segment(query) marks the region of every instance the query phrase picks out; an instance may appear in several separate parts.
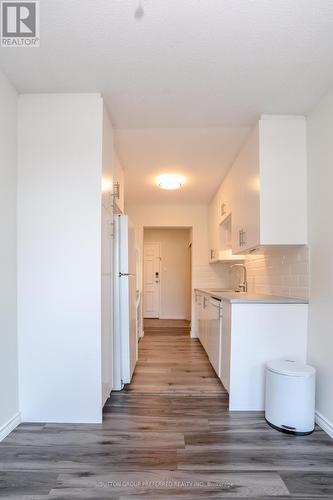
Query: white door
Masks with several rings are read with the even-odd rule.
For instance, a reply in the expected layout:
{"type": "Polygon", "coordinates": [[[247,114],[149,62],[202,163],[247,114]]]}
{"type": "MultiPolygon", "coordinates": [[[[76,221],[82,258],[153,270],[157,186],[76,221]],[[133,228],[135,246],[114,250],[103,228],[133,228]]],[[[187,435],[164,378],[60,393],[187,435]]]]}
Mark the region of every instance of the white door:
{"type": "Polygon", "coordinates": [[[130,368],[129,366],[130,373],[130,380],[131,380],[136,364],[138,360],[138,348],[137,327],[136,323],[137,319],[136,308],[136,278],[137,277],[133,276],[128,278],[129,294],[129,335],[130,343],[129,347],[130,357],[130,368]]]}
{"type": "Polygon", "coordinates": [[[144,246],[144,318],[159,318],[160,310],[160,243],[145,243],[144,246]]]}
{"type": "Polygon", "coordinates": [[[119,228],[119,249],[120,253],[119,264],[120,271],[119,275],[120,291],[120,329],[122,360],[121,365],[122,383],[130,383],[138,357],[138,350],[136,330],[136,278],[135,235],[134,228],[127,215],[120,215],[119,218],[120,223],[119,228]]]}
{"type": "Polygon", "coordinates": [[[114,299],[115,304],[114,313],[114,390],[121,390],[124,384],[130,382],[136,364],[138,351],[136,331],[136,287],[135,262],[134,229],[126,215],[117,215],[114,220],[115,226],[115,232],[114,237],[115,243],[114,262],[115,276],[114,299]]]}

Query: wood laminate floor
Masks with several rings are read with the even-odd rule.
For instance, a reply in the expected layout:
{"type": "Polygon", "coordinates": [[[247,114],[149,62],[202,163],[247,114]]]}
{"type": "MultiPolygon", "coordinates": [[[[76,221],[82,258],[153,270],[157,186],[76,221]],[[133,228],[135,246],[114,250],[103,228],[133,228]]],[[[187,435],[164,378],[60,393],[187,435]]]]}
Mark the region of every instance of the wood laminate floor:
{"type": "Polygon", "coordinates": [[[278,433],[266,425],[262,412],[228,412],[228,395],[215,376],[199,341],[190,339],[188,328],[146,328],[145,336],[140,343],[140,357],[132,383],[119,393],[112,394],[105,407],[103,425],[55,424],[22,424],[0,444],[0,497],[13,500],[90,499],[109,499],[128,500],[138,498],[161,500],[226,498],[314,500],[320,498],[333,499],[333,441],[319,428],[310,436],[296,437],[278,433]]]}
{"type": "Polygon", "coordinates": [[[146,319],[148,318],[144,319],[144,329],[148,328],[150,332],[155,328],[159,329],[162,328],[178,328],[189,329],[190,331],[190,321],[186,320],[172,319],[146,319]]]}

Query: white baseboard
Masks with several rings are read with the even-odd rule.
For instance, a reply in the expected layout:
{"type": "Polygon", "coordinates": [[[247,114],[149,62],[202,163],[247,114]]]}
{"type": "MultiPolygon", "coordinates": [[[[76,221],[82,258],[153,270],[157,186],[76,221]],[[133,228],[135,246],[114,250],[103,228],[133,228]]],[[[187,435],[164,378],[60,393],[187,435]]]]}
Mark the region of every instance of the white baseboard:
{"type": "Polygon", "coordinates": [[[321,412],[316,411],[315,414],[316,418],[315,418],[317,425],[333,439],[333,424],[320,413],[321,412]]]}
{"type": "Polygon", "coordinates": [[[0,428],[0,442],[14,430],[21,422],[21,415],[19,412],[16,414],[8,421],[2,426],[0,428]]]}

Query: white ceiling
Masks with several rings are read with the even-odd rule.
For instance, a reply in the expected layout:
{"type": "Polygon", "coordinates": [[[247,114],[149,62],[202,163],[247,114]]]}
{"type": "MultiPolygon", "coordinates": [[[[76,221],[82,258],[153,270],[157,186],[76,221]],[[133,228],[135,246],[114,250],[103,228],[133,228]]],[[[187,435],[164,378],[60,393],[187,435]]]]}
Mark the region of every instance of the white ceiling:
{"type": "Polygon", "coordinates": [[[333,0],[142,0],[144,15],[140,20],[133,17],[139,0],[40,0],[41,29],[39,49],[2,48],[0,52],[1,66],[20,92],[103,92],[116,132],[116,147],[126,169],[128,201],[200,202],[209,200],[244,138],[244,134],[261,113],[307,113],[333,82],[333,0]],[[177,193],[163,193],[151,187],[150,180],[162,170],[176,170],[190,176],[187,186],[177,193]]]}
{"type": "Polygon", "coordinates": [[[126,178],[126,195],[131,203],[146,201],[153,203],[205,203],[216,190],[225,170],[234,158],[239,148],[239,143],[245,138],[248,128],[209,128],[181,129],[177,128],[159,129],[148,129],[122,129],[116,130],[116,143],[122,155],[122,160],[127,167],[126,178]],[[157,175],[164,173],[179,173],[187,179],[181,191],[165,191],[158,188],[155,181],[157,175]]]}

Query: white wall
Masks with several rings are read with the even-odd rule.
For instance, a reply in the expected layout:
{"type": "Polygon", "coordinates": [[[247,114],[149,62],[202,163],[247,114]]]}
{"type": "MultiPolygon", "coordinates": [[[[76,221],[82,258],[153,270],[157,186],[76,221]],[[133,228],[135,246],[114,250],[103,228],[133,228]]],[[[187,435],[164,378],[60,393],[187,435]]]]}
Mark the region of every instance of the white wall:
{"type": "Polygon", "coordinates": [[[333,262],[332,258],[333,250],[332,197],[333,171],[333,88],[319,103],[308,118],[308,199],[310,259],[310,294],[308,360],[317,370],[317,391],[316,406],[317,410],[322,417],[320,424],[333,435],[333,399],[332,395],[333,381],[333,342],[332,319],[333,293],[333,262]]]}
{"type": "MultiPolygon", "coordinates": [[[[192,227],[192,289],[200,287],[220,287],[221,283],[228,282],[229,279],[228,266],[215,266],[209,264],[208,239],[208,206],[204,205],[138,205],[127,205],[126,210],[136,229],[137,246],[140,253],[140,262],[142,267],[143,227],[192,227]]],[[[194,312],[192,307],[192,330],[191,335],[195,336],[194,325],[194,312]]],[[[193,293],[192,295],[192,306],[193,304],[193,293]]]]}
{"type": "Polygon", "coordinates": [[[102,139],[102,98],[98,94],[46,95],[22,95],[19,101],[18,227],[18,311],[20,407],[23,421],[66,422],[101,422],[101,193],[102,139]]]}
{"type": "Polygon", "coordinates": [[[15,90],[0,71],[0,231],[1,235],[0,258],[0,384],[0,439],[5,436],[18,421],[17,339],[16,310],[16,220],[17,150],[17,95],[15,90]]]}
{"type": "Polygon", "coordinates": [[[190,262],[189,253],[190,233],[189,229],[145,229],[144,234],[144,242],[159,242],[161,249],[160,282],[160,319],[190,319],[191,309],[191,304],[190,299],[191,295],[190,286],[190,262]]]}

